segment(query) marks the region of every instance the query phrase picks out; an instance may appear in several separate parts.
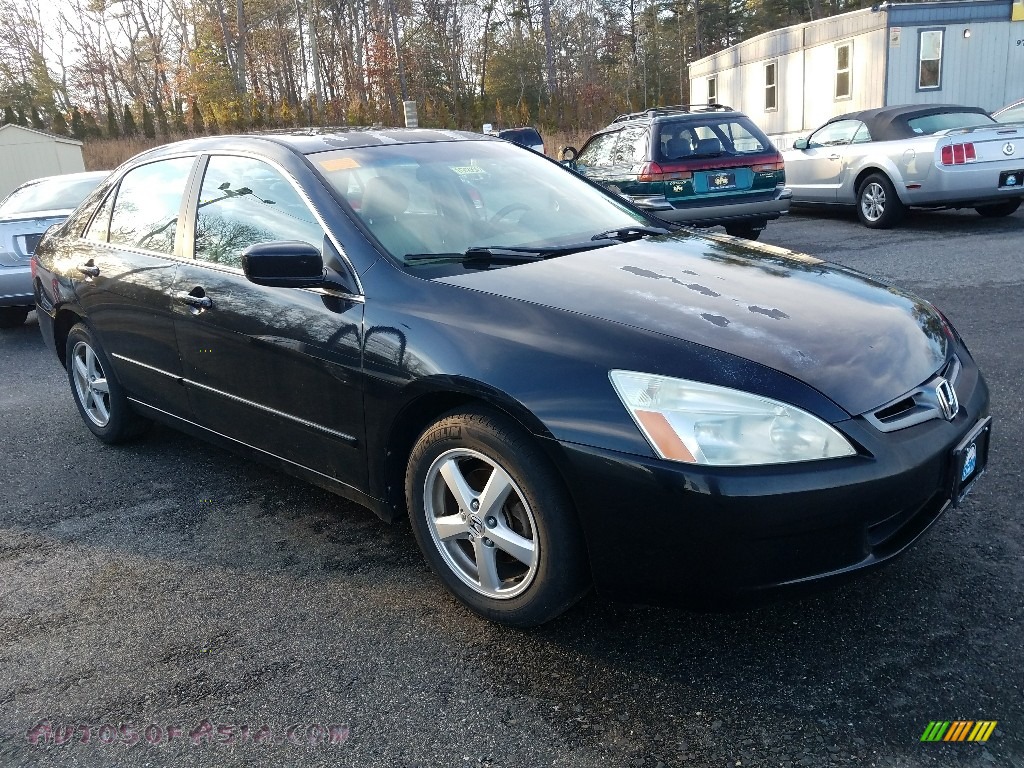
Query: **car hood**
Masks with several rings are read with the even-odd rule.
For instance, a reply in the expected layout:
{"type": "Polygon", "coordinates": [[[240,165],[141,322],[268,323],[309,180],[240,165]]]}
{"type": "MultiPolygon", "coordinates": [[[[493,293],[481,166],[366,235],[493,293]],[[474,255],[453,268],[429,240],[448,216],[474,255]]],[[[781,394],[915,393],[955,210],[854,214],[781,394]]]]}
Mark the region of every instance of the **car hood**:
{"type": "Polygon", "coordinates": [[[942,318],[929,303],[866,275],[781,248],[749,244],[729,236],[676,234],[616,245],[543,261],[440,278],[443,282],[636,327],[714,348],[770,367],[806,382],[852,414],[859,414],[891,401],[931,377],[945,362],[948,339],[942,318]]]}

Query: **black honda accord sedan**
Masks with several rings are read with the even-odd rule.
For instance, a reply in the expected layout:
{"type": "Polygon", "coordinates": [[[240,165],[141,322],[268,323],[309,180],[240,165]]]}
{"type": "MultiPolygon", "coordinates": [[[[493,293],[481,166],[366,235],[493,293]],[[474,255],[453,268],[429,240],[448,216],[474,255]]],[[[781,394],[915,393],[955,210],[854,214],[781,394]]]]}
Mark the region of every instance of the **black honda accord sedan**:
{"type": "Polygon", "coordinates": [[[986,467],[990,430],[988,389],[960,336],[933,305],[870,277],[793,252],[682,230],[652,217],[544,157],[483,136],[441,130],[351,130],[194,139],[145,152],[122,166],[35,252],[34,285],[42,333],[64,366],[85,426],[111,444],[138,436],[153,419],[245,453],[365,505],[389,521],[408,516],[424,556],[445,586],[471,609],[495,621],[528,627],[560,615],[591,587],[612,598],[713,607],[834,580],[898,556],[967,492],[986,467]]]}

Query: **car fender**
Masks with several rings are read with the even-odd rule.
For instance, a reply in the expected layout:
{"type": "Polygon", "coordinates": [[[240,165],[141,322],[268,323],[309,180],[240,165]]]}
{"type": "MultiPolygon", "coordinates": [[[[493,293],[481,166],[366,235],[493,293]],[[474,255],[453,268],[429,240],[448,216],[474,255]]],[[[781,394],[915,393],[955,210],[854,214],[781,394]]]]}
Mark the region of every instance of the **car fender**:
{"type": "Polygon", "coordinates": [[[898,162],[893,159],[891,155],[883,152],[874,151],[851,163],[838,192],[838,203],[856,204],[857,198],[857,192],[863,179],[874,173],[881,173],[889,178],[903,203],[908,204],[909,200],[906,193],[904,175],[898,162]]]}

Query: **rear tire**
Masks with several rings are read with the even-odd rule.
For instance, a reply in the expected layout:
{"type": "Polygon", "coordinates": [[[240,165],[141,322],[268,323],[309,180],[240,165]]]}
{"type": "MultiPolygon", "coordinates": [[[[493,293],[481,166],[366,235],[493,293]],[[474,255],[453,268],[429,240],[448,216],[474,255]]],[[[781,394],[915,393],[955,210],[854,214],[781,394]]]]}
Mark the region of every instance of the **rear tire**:
{"type": "Polygon", "coordinates": [[[30,311],[29,307],[0,307],[0,329],[9,329],[19,327],[24,323],[30,311]]]}
{"type": "Polygon", "coordinates": [[[81,322],[72,327],[67,337],[66,348],[67,373],[73,396],[85,424],[96,437],[110,445],[127,441],[140,435],[146,430],[150,422],[133,411],[124,393],[116,379],[107,357],[87,326],[81,322]]]}
{"type": "Polygon", "coordinates": [[[869,228],[884,229],[894,226],[905,216],[906,208],[899,198],[889,178],[883,174],[871,174],[861,183],[857,193],[857,211],[860,221],[869,228]]]}
{"type": "Polygon", "coordinates": [[[757,240],[764,228],[764,225],[759,226],[743,225],[729,225],[724,227],[727,233],[732,236],[753,241],[757,240]]]}
{"type": "Polygon", "coordinates": [[[1020,198],[992,205],[979,206],[975,208],[976,212],[983,217],[990,218],[994,218],[1005,217],[1011,215],[1017,211],[1023,201],[1020,198]]]}
{"type": "Polygon", "coordinates": [[[555,618],[577,602],[589,587],[589,573],[583,540],[569,494],[549,460],[536,445],[532,437],[507,417],[484,409],[474,408],[450,412],[423,432],[410,454],[406,478],[406,498],[413,531],[427,562],[449,591],[474,612],[495,622],[518,627],[533,627],[555,618]]]}

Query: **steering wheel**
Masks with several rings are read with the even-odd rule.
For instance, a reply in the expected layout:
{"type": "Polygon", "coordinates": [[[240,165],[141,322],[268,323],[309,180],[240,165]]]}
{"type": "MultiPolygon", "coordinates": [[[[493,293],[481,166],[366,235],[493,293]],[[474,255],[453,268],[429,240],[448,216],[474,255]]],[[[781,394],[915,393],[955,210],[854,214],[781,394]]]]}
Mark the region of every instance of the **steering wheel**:
{"type": "Polygon", "coordinates": [[[518,211],[523,211],[523,212],[531,210],[530,206],[522,203],[514,203],[505,206],[493,214],[489,220],[489,223],[493,224],[510,215],[518,211]]]}

